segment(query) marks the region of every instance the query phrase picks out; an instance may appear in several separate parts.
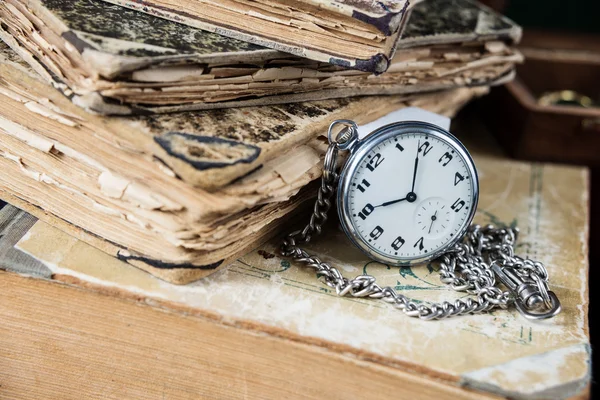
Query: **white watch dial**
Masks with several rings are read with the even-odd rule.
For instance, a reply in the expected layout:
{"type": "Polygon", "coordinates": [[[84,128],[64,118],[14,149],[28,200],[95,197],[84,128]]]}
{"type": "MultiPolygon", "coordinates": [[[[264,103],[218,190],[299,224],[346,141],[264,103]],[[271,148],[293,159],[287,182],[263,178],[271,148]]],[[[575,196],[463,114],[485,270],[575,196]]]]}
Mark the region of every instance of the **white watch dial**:
{"type": "Polygon", "coordinates": [[[473,168],[470,160],[466,160],[454,144],[442,136],[420,132],[414,133],[396,134],[372,146],[357,163],[346,189],[347,212],[355,235],[368,247],[370,253],[377,254],[400,262],[426,258],[458,239],[471,220],[473,208],[476,204],[476,176],[472,175],[473,168]]]}

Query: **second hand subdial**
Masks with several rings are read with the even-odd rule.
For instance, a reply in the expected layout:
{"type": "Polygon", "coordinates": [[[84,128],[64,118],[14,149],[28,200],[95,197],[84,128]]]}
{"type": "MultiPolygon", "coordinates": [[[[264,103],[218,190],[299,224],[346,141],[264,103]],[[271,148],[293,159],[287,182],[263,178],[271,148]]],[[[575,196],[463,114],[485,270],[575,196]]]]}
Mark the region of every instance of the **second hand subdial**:
{"type": "Polygon", "coordinates": [[[428,198],[419,203],[415,212],[415,222],[419,227],[423,234],[428,238],[436,238],[444,234],[451,226],[451,221],[454,219],[450,208],[445,200],[439,197],[431,197],[433,198],[428,198]]]}
{"type": "Polygon", "coordinates": [[[437,215],[438,211],[436,210],[434,214],[434,215],[431,216],[431,222],[428,233],[429,235],[431,232],[431,228],[432,230],[433,225],[437,218],[437,215]]]}

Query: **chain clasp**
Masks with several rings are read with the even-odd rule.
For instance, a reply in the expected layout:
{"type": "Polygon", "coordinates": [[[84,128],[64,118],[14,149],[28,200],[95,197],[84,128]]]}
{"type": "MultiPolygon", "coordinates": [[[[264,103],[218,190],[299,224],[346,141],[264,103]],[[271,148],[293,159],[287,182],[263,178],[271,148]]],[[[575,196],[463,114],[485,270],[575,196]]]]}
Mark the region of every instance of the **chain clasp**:
{"type": "Polygon", "coordinates": [[[547,290],[547,284],[542,278],[529,281],[523,280],[512,268],[500,266],[498,262],[493,262],[491,268],[497,277],[513,294],[515,298],[515,305],[518,311],[526,318],[532,320],[552,318],[561,312],[561,304],[554,292],[547,290]]]}

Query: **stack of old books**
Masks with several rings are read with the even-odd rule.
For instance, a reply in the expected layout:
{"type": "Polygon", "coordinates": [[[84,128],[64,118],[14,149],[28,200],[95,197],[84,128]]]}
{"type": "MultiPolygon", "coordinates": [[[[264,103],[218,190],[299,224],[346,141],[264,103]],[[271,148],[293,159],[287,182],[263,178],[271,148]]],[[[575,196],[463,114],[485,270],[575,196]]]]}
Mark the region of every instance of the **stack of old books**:
{"type": "Polygon", "coordinates": [[[313,197],[326,144],[323,134],[334,119],[349,118],[363,125],[405,106],[415,106],[451,116],[472,97],[485,93],[488,87],[512,79],[514,65],[522,60],[514,46],[521,34],[517,25],[472,0],[383,1],[303,0],[227,0],[129,1],[71,0],[2,0],[0,6],[0,87],[0,196],[52,224],[71,231],[100,249],[166,280],[182,284],[195,280],[225,265],[273,235],[313,197]]]}

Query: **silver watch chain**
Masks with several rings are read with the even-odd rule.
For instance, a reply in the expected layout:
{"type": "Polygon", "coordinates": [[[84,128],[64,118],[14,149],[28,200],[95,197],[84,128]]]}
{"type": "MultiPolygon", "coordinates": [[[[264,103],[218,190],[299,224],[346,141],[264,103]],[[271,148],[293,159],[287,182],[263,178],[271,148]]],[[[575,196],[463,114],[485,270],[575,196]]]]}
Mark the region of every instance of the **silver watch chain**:
{"type": "Polygon", "coordinates": [[[471,225],[462,239],[436,260],[439,264],[441,282],[457,291],[470,293],[472,297],[430,304],[415,301],[398,292],[391,286],[382,287],[378,285],[374,276],[364,274],[351,279],[345,278],[337,268],[306,252],[299,245],[310,242],[312,238],[320,234],[328,216],[339,175],[337,164],[339,150],[347,150],[349,142],[357,139],[356,123],[345,121],[335,121],[345,125],[336,138],[332,137],[330,128],[329,139],[330,143],[325,156],[321,183],[309,222],[303,229],[290,233],[284,238],[281,248],[282,255],[293,259],[316,271],[317,278],[336,291],[337,295],[377,299],[384,301],[403,311],[406,315],[427,320],[433,320],[462,315],[485,313],[497,308],[505,309],[513,303],[519,312],[528,319],[541,319],[553,317],[561,311],[561,305],[557,297],[548,287],[548,272],[541,262],[522,258],[514,254],[514,248],[519,232],[517,228],[471,225]],[[496,283],[497,278],[508,290],[502,290],[496,283]]]}

